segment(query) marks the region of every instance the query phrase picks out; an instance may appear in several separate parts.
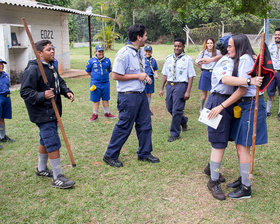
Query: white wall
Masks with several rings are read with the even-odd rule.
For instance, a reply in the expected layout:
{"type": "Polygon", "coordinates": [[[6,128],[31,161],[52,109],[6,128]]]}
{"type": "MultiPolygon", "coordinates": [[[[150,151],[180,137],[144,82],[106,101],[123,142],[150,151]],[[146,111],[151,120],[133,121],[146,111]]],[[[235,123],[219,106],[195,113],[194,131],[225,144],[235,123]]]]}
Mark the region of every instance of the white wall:
{"type": "MultiPolygon", "coordinates": [[[[68,25],[67,14],[62,12],[32,8],[14,6],[10,5],[5,5],[1,4],[0,11],[0,24],[22,24],[20,18],[25,17],[27,24],[31,26],[31,31],[34,41],[35,42],[44,39],[49,39],[55,45],[56,49],[56,58],[59,62],[59,72],[61,73],[65,70],[70,70],[70,59],[69,40],[68,25]]],[[[15,49],[9,49],[11,60],[13,60],[13,55],[15,55],[21,50],[15,49]]],[[[36,58],[31,50],[32,53],[28,54],[24,54],[24,57],[29,57],[28,59],[36,58]]],[[[10,66],[11,71],[17,68],[15,64],[11,61],[10,66]]],[[[0,43],[3,41],[2,38],[5,35],[0,32],[0,43]]],[[[18,42],[20,43],[24,40],[21,40],[17,33],[18,42]]],[[[28,48],[32,48],[30,44],[28,44],[28,48]]],[[[6,49],[11,46],[3,46],[6,49]]],[[[6,60],[8,58],[2,58],[6,60]]],[[[2,46],[1,47],[2,52],[2,46]]]]}

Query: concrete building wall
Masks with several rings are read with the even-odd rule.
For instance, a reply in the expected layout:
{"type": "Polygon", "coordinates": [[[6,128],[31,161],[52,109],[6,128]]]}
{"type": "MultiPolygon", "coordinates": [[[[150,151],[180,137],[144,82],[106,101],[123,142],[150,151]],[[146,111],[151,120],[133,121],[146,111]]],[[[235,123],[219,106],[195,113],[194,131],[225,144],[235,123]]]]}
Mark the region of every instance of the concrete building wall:
{"type": "Polygon", "coordinates": [[[59,72],[61,73],[70,69],[70,57],[69,42],[68,21],[66,13],[56,11],[33,8],[21,7],[9,5],[1,5],[0,10],[0,25],[5,28],[0,29],[0,46],[1,48],[0,57],[6,60],[8,59],[10,72],[23,72],[22,67],[26,67],[26,61],[35,58],[34,54],[21,22],[21,18],[25,17],[27,23],[30,27],[34,42],[44,39],[49,39],[54,44],[56,53],[56,58],[59,62],[59,72]],[[15,32],[17,36],[18,42],[22,46],[12,46],[11,39],[11,34],[6,32],[15,32]]]}

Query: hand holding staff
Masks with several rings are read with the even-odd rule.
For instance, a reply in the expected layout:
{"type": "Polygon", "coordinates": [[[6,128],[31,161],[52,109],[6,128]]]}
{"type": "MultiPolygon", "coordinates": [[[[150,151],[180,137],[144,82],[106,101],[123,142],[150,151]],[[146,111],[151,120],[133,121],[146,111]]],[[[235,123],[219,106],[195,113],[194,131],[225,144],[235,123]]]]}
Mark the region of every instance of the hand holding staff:
{"type": "MultiPolygon", "coordinates": [[[[71,150],[70,145],[66,136],[59,112],[58,111],[56,104],[53,97],[51,98],[50,99],[52,104],[57,120],[59,126],[61,130],[64,141],[72,164],[72,168],[76,166],[73,155],[71,150]]],[[[24,26],[25,30],[27,34],[33,49],[41,74],[45,84],[48,84],[48,81],[43,68],[42,63],[39,56],[33,40],[32,36],[25,20],[25,18],[22,18],[22,22],[24,26]]],[[[71,98],[70,96],[70,100],[73,101],[73,97],[71,98]]]]}

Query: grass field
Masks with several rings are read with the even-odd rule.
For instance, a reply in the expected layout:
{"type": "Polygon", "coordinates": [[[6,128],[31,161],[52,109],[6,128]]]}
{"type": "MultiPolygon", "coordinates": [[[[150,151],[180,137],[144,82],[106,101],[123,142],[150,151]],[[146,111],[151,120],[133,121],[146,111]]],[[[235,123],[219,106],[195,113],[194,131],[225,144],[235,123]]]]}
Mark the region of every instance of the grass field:
{"type": "MultiPolygon", "coordinates": [[[[269,143],[256,149],[254,180],[252,184],[252,198],[245,200],[232,200],[218,201],[211,196],[206,186],[208,179],[202,172],[209,159],[210,146],[207,140],[207,127],[197,121],[199,115],[200,93],[197,87],[200,74],[198,70],[193,86],[190,99],[187,103],[185,114],[189,117],[188,131],[183,133],[178,141],[167,143],[171,118],[165,107],[165,99],[159,97],[160,79],[155,81],[156,93],[152,95],[152,104],[151,108],[154,114],[152,118],[153,132],[153,154],[161,159],[160,164],[151,164],[143,162],[138,162],[136,153],[138,145],[134,129],[121,151],[120,159],[124,164],[123,168],[113,168],[104,164],[102,158],[111,136],[114,125],[118,119],[108,120],[102,116],[103,108],[99,109],[101,115],[97,121],[92,123],[88,122],[92,111],[92,106],[89,100],[89,77],[84,77],[72,79],[64,79],[75,94],[76,101],[72,103],[63,98],[63,122],[77,164],[77,168],[72,168],[64,143],[61,149],[63,171],[67,177],[76,181],[75,188],[68,190],[52,189],[50,179],[40,178],[35,175],[35,169],[37,164],[38,128],[30,122],[24,103],[17,91],[12,92],[13,114],[13,119],[6,121],[7,133],[10,137],[15,138],[17,142],[3,144],[4,148],[0,152],[0,223],[155,223],[279,223],[280,209],[280,178],[279,169],[280,165],[279,150],[280,123],[277,119],[278,103],[273,103],[272,116],[268,120],[269,143]]],[[[234,144],[230,143],[225,155],[222,167],[222,172],[229,183],[239,175],[238,164],[234,144]]],[[[85,47],[80,49],[71,49],[71,60],[72,68],[84,69],[88,58],[88,51],[85,47]]],[[[154,49],[154,56],[158,61],[160,71],[165,57],[172,52],[172,45],[156,45],[154,49]]],[[[116,103],[116,82],[111,80],[111,110],[113,114],[117,114],[116,103]]],[[[112,59],[117,51],[108,51],[106,55],[112,59]]],[[[221,184],[225,193],[231,191],[221,184]]],[[[191,56],[195,58],[198,52],[192,51],[191,56]]],[[[115,45],[118,50],[122,45],[115,45]]]]}

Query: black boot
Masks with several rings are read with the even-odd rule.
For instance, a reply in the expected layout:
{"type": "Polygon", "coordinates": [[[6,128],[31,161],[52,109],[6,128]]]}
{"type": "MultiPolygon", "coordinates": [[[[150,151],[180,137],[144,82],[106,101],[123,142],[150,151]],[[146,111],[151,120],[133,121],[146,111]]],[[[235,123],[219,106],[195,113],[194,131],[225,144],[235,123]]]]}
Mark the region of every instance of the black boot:
{"type": "Polygon", "coordinates": [[[235,199],[251,198],[251,186],[248,187],[242,184],[241,184],[239,188],[238,188],[232,192],[231,191],[228,195],[228,197],[235,199]]]}
{"type": "MultiPolygon", "coordinates": [[[[211,174],[210,167],[210,163],[207,163],[209,164],[205,167],[204,172],[207,176],[210,176],[211,174]]],[[[222,183],[226,181],[224,176],[220,173],[219,174],[219,181],[222,183]]]]}
{"type": "Polygon", "coordinates": [[[213,197],[219,200],[224,200],[226,199],[225,195],[222,190],[220,186],[220,184],[219,180],[215,181],[212,181],[210,178],[207,184],[208,189],[209,189],[212,194],[213,197]]]}
{"type": "Polygon", "coordinates": [[[227,187],[230,188],[236,188],[240,187],[241,183],[241,175],[238,179],[231,183],[227,184],[227,187]]]}

